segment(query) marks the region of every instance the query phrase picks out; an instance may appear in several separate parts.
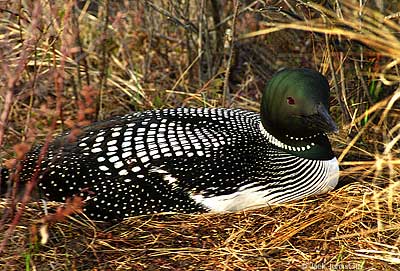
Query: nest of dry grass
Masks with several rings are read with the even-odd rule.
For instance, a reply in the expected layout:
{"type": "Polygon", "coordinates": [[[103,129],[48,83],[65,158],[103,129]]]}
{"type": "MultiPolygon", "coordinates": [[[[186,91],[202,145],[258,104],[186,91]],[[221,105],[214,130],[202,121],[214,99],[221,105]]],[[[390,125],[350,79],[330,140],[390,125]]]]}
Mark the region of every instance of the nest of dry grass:
{"type": "MultiPolygon", "coordinates": [[[[0,265],[6,270],[21,270],[28,265],[31,270],[397,270],[400,263],[400,215],[398,211],[400,199],[400,183],[394,183],[388,187],[382,188],[366,183],[362,184],[358,183],[343,187],[327,195],[288,204],[234,213],[185,215],[181,214],[162,214],[129,218],[116,225],[104,224],[96,224],[82,217],[74,217],[65,222],[59,222],[41,230],[42,224],[38,222],[43,210],[35,203],[28,206],[20,223],[9,242],[8,251],[1,256],[0,265]],[[43,232],[50,235],[46,244],[40,244],[43,232]]],[[[51,208],[59,204],[47,203],[51,208]]]]}

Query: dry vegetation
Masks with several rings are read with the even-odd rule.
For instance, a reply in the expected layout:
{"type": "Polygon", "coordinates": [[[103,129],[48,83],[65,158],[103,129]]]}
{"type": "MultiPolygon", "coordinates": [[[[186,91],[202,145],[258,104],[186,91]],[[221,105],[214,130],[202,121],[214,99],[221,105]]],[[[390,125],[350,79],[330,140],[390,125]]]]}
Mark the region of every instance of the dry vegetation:
{"type": "MultiPolygon", "coordinates": [[[[47,209],[51,212],[61,203],[30,203],[23,209],[24,202],[16,204],[23,215],[19,220],[5,212],[1,224],[0,270],[400,270],[400,90],[399,86],[400,38],[400,4],[396,1],[351,1],[331,0],[310,2],[300,1],[218,1],[214,0],[186,1],[155,0],[151,1],[0,1],[0,162],[9,167],[18,166],[18,160],[32,144],[45,142],[64,129],[77,128],[92,121],[135,110],[179,106],[217,106],[236,107],[258,110],[261,90],[274,71],[282,67],[310,67],[320,70],[329,78],[332,88],[332,112],[342,131],[331,139],[342,166],[341,187],[329,194],[279,206],[230,214],[204,214],[198,215],[164,214],[131,218],[116,225],[94,223],[83,217],[62,218],[70,213],[70,209],[59,209],[55,216],[44,216],[47,209]]],[[[4,211],[16,202],[2,199],[0,207],[4,211]]]]}

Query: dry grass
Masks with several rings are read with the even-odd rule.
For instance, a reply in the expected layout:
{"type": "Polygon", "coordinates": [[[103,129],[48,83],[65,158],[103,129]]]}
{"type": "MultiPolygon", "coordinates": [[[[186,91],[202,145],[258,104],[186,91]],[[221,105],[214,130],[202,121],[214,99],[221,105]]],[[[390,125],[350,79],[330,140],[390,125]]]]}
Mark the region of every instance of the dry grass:
{"type": "MultiPolygon", "coordinates": [[[[332,193],[285,205],[229,214],[204,214],[198,215],[164,214],[131,218],[116,225],[94,223],[83,217],[76,217],[63,221],[42,223],[43,203],[28,203],[18,224],[5,215],[0,240],[8,242],[1,252],[0,265],[2,270],[305,270],[400,270],[400,215],[399,211],[400,193],[400,102],[399,73],[400,49],[399,4],[395,1],[325,1],[324,6],[296,1],[249,1],[236,7],[236,1],[122,1],[82,2],[79,10],[73,1],[1,1],[0,38],[1,71],[0,78],[0,162],[19,167],[17,161],[31,144],[46,141],[63,129],[79,127],[94,120],[135,110],[176,106],[229,106],[257,110],[262,88],[274,71],[283,66],[305,66],[318,69],[325,73],[333,86],[332,111],[342,130],[331,138],[341,165],[341,187],[332,193]],[[10,224],[16,228],[13,232],[5,233],[10,224]],[[234,46],[228,33],[233,33],[234,46]]],[[[2,199],[0,208],[4,209],[12,203],[2,199]]],[[[60,203],[48,203],[53,210],[60,203]]]]}
{"type": "Polygon", "coordinates": [[[83,218],[53,225],[49,229],[51,236],[46,245],[39,245],[41,236],[36,229],[42,224],[34,222],[42,216],[34,204],[25,211],[25,216],[10,241],[7,257],[2,257],[0,265],[8,266],[7,270],[21,270],[26,260],[32,270],[141,270],[325,270],[333,269],[346,270],[397,270],[400,263],[399,236],[400,217],[398,212],[400,187],[398,183],[383,189],[367,184],[353,184],[342,188],[329,195],[290,204],[230,214],[203,214],[199,215],[163,214],[130,218],[117,225],[95,225],[83,218]]]}

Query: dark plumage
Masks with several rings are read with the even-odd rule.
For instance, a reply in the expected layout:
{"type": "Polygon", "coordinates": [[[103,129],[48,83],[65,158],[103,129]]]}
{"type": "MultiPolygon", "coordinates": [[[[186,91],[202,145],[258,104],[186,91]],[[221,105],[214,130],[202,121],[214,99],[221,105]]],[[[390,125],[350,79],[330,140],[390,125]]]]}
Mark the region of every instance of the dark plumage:
{"type": "MultiPolygon", "coordinates": [[[[82,196],[85,200],[85,213],[92,218],[100,220],[122,219],[129,216],[166,211],[183,212],[214,211],[231,211],[284,202],[328,191],[334,188],[337,182],[338,164],[325,133],[337,129],[328,112],[329,87],[325,78],[317,72],[306,69],[288,69],[277,73],[269,83],[262,97],[261,114],[239,109],[209,108],[182,108],[144,111],[102,121],[83,128],[75,141],[68,140],[68,133],[60,136],[51,143],[46,156],[40,168],[39,190],[47,199],[61,201],[74,195],[82,196]]],[[[40,145],[27,154],[20,179],[25,182],[31,178],[41,148],[40,145]]]]}

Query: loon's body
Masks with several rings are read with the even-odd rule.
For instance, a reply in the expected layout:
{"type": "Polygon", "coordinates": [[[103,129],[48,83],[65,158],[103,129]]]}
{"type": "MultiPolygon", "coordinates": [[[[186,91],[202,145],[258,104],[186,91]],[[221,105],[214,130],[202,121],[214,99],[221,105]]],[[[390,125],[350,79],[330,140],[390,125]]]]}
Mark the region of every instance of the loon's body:
{"type": "MultiPolygon", "coordinates": [[[[338,164],[325,133],[337,129],[328,114],[329,87],[324,77],[315,71],[303,69],[283,70],[272,79],[263,95],[261,114],[239,109],[209,108],[185,108],[154,110],[134,113],[93,124],[82,129],[73,141],[67,133],[56,138],[51,144],[41,165],[38,183],[39,189],[46,198],[60,201],[76,195],[85,198],[84,212],[91,218],[101,220],[119,219],[130,216],[160,212],[232,211],[285,202],[332,190],[338,182],[338,164]],[[295,81],[297,85],[284,86],[285,78],[295,81]],[[275,107],[278,111],[286,107],[285,112],[269,112],[275,107]],[[310,110],[302,108],[303,104],[311,105],[310,110]]],[[[37,147],[27,154],[21,174],[22,181],[31,180],[41,147],[37,147]]]]}

